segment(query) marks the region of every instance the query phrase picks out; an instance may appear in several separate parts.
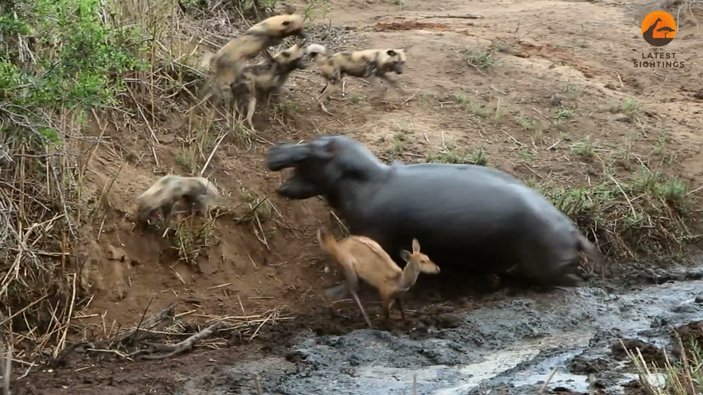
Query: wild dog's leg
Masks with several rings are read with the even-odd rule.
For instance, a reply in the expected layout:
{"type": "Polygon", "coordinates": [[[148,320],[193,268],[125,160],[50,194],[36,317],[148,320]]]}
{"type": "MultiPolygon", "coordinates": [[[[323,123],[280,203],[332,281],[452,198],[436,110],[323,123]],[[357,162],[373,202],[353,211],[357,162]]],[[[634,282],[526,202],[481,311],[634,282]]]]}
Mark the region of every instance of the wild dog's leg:
{"type": "Polygon", "coordinates": [[[391,78],[387,75],[384,73],[385,74],[380,74],[379,77],[385,81],[391,86],[399,92],[405,96],[408,92],[403,88],[400,85],[396,80],[391,78]]]}
{"type": "Polygon", "coordinates": [[[162,208],[162,213],[164,224],[166,228],[170,227],[170,223],[171,219],[173,206],[175,202],[172,200],[163,205],[162,208]]]}
{"type": "Polygon", "coordinates": [[[256,105],[256,100],[257,102],[256,96],[252,94],[253,95],[249,95],[249,97],[247,105],[247,115],[246,119],[249,126],[252,131],[256,131],[253,124],[252,120],[254,113],[256,105]]]}
{"type": "Polygon", "coordinates": [[[147,207],[148,208],[143,208],[137,211],[137,222],[142,225],[146,226],[148,222],[148,219],[154,211],[151,208],[147,207]]]}
{"type": "Polygon", "coordinates": [[[195,212],[204,217],[208,216],[208,198],[203,195],[198,195],[191,198],[192,202],[191,205],[195,212]]]}
{"type": "Polygon", "coordinates": [[[329,115],[334,115],[328,111],[324,103],[329,97],[332,92],[333,88],[337,87],[338,80],[328,80],[326,85],[321,94],[318,98],[317,101],[323,111],[329,115]]]}
{"type": "Polygon", "coordinates": [[[243,88],[242,82],[236,80],[226,86],[225,93],[225,97],[227,97],[228,102],[227,111],[234,119],[238,119],[239,116],[241,103],[240,102],[240,96],[243,88]]]}
{"type": "Polygon", "coordinates": [[[385,95],[385,87],[381,84],[377,74],[373,73],[368,78],[369,82],[373,87],[373,94],[369,98],[373,100],[378,100],[382,99],[385,95]]]}

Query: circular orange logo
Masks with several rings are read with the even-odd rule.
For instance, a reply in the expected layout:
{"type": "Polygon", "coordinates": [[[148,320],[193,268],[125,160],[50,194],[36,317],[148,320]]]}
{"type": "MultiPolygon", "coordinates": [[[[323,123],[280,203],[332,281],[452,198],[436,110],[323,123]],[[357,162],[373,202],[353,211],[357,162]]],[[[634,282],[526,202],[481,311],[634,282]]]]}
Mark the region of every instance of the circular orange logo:
{"type": "Polygon", "coordinates": [[[651,45],[660,47],[668,44],[676,37],[677,29],[677,25],[674,16],[668,12],[661,10],[657,10],[647,14],[643,19],[641,25],[641,32],[645,41],[651,45]]]}

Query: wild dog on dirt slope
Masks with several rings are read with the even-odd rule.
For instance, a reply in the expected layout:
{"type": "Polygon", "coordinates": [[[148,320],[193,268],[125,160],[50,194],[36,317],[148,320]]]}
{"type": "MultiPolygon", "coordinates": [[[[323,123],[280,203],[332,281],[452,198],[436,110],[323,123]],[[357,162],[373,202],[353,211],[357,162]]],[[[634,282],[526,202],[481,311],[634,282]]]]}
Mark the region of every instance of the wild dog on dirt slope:
{"type": "Polygon", "coordinates": [[[205,62],[209,64],[217,88],[229,87],[244,66],[246,61],[254,58],[263,50],[271,46],[279,44],[285,38],[295,35],[301,38],[305,38],[303,19],[300,15],[292,13],[272,16],[252,26],[243,33],[231,40],[210,57],[206,56],[205,62]]]}
{"type": "Polygon", "coordinates": [[[247,109],[246,120],[250,128],[255,131],[252,120],[255,109],[258,95],[266,95],[279,94],[287,81],[290,73],[297,69],[305,69],[305,51],[301,45],[295,44],[289,48],[280,52],[273,56],[266,50],[263,51],[267,59],[261,63],[245,66],[230,87],[237,106],[241,103],[246,103],[247,109]]]}
{"type": "Polygon", "coordinates": [[[161,209],[166,226],[170,225],[170,218],[172,213],[173,205],[181,199],[185,200],[189,205],[199,211],[202,215],[206,214],[210,207],[220,196],[218,190],[212,182],[203,177],[187,177],[175,175],[167,175],[162,177],[157,181],[137,198],[137,221],[141,224],[145,224],[147,220],[156,210],[161,209]]]}
{"type": "MultiPolygon", "coordinates": [[[[402,75],[406,60],[406,49],[373,49],[354,51],[345,51],[327,55],[325,46],[318,44],[310,44],[306,50],[309,55],[317,61],[320,72],[326,82],[317,101],[324,112],[329,113],[324,104],[332,93],[332,87],[337,89],[342,82],[342,93],[344,93],[344,83],[343,79],[345,75],[361,78],[373,77],[374,83],[379,78],[387,82],[400,92],[404,92],[397,82],[389,78],[385,73],[392,72],[402,75]]],[[[378,84],[376,88],[383,88],[378,84]]]]}

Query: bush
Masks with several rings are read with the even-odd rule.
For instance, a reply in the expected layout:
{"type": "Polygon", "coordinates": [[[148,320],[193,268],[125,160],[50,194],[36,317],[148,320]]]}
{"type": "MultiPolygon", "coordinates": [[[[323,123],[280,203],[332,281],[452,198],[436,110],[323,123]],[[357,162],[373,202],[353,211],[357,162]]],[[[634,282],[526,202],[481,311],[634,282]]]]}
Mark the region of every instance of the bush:
{"type": "Polygon", "coordinates": [[[97,108],[115,105],[124,89],[124,76],[143,69],[147,42],[140,26],[116,27],[104,5],[98,0],[25,0],[4,3],[0,8],[0,66],[0,206],[0,326],[4,332],[27,331],[22,345],[29,355],[60,338],[71,307],[75,301],[77,276],[72,265],[67,265],[73,254],[71,247],[80,237],[81,212],[77,204],[86,156],[80,145],[80,133],[89,112],[97,108]]]}

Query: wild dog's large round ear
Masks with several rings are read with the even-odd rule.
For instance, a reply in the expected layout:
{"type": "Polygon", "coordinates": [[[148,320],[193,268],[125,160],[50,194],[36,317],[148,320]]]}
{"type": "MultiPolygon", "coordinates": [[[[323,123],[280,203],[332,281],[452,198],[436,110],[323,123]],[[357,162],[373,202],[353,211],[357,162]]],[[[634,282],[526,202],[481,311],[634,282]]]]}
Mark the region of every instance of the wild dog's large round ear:
{"type": "Polygon", "coordinates": [[[392,49],[388,49],[390,50],[387,50],[387,54],[392,57],[395,56],[396,56],[396,51],[392,49]]]}

